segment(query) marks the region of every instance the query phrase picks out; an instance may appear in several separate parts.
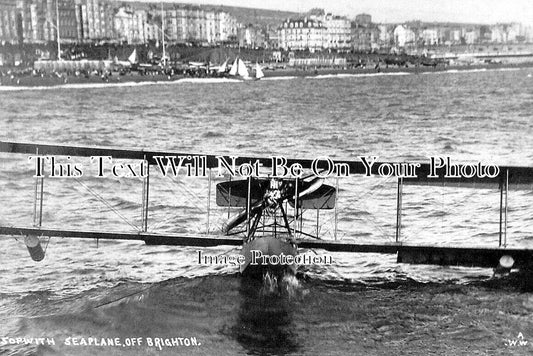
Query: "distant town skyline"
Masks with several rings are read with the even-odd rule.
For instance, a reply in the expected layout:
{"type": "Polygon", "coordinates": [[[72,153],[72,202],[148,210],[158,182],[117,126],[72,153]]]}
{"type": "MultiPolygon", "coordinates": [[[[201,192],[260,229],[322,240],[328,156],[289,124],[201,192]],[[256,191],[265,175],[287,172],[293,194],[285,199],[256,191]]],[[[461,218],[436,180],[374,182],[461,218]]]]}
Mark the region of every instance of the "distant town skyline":
{"type": "MultiPolygon", "coordinates": [[[[487,24],[513,22],[520,22],[527,25],[533,25],[533,0],[447,0],[443,1],[425,0],[265,0],[193,0],[183,1],[161,0],[167,2],[191,3],[206,5],[222,5],[299,12],[306,12],[313,8],[322,8],[329,12],[353,18],[356,14],[365,13],[372,15],[373,22],[388,23],[393,23],[417,20],[432,22],[454,22],[487,24]]],[[[146,1],[155,2],[151,0],[132,0],[136,1],[146,1]]]]}

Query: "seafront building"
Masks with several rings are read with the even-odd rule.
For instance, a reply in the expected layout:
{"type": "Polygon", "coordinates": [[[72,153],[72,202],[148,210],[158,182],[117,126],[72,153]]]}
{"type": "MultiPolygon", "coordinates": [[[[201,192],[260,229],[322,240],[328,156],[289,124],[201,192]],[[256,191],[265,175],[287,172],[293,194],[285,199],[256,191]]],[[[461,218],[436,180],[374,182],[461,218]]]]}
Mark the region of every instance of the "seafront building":
{"type": "Polygon", "coordinates": [[[272,16],[270,22],[262,21],[265,17],[258,8],[253,11],[254,15],[246,17],[241,9],[216,6],[204,6],[175,3],[118,2],[113,0],[0,0],[0,46],[27,44],[45,45],[55,43],[59,35],[61,43],[86,43],[90,44],[109,43],[134,45],[143,44],[160,44],[164,38],[167,44],[206,46],[228,45],[233,47],[258,48],[291,51],[364,52],[377,51],[391,53],[424,53],[437,49],[443,51],[461,47],[461,51],[480,51],[483,46],[502,52],[520,51],[522,44],[533,43],[533,29],[517,23],[487,25],[448,23],[428,23],[417,21],[393,24],[378,24],[373,22],[370,14],[356,14],[352,19],[316,9],[287,18],[272,16]]]}
{"type": "Polygon", "coordinates": [[[231,14],[217,9],[208,9],[198,6],[178,4],[168,4],[162,9],[155,3],[148,5],[141,3],[121,3],[104,0],[1,0],[0,5],[0,43],[44,43],[56,41],[58,28],[61,42],[113,42],[133,44],[161,40],[164,27],[166,40],[177,43],[196,42],[212,45],[227,41],[237,41],[238,30],[241,26],[231,14]]]}
{"type": "Polygon", "coordinates": [[[396,46],[401,48],[406,47],[411,45],[412,47],[416,42],[416,37],[415,33],[412,29],[407,27],[403,25],[399,25],[394,29],[393,33],[394,43],[396,46]]]}
{"type": "Polygon", "coordinates": [[[249,24],[239,28],[237,34],[238,41],[239,47],[252,48],[256,49],[263,48],[268,48],[270,47],[268,35],[266,30],[253,24],[249,24]]]}
{"type": "Polygon", "coordinates": [[[371,22],[371,15],[367,14],[359,14],[351,24],[351,28],[352,50],[360,52],[367,52],[379,49],[381,46],[390,45],[390,37],[387,36],[386,39],[381,40],[381,35],[389,35],[386,26],[380,26],[371,22]]]}
{"type": "Polygon", "coordinates": [[[87,41],[108,40],[115,38],[115,21],[113,9],[110,3],[99,0],[80,0],[76,5],[76,18],[78,26],[78,37],[81,42],[87,41]]]}
{"type": "Polygon", "coordinates": [[[142,10],[134,11],[125,7],[120,7],[114,16],[114,22],[115,38],[122,43],[135,44],[139,44],[147,42],[148,39],[146,31],[147,15],[146,11],[142,10]]]}
{"type": "Polygon", "coordinates": [[[22,23],[22,17],[18,14],[17,0],[3,0],[0,4],[0,41],[15,41],[22,35],[19,33],[22,23]]]}
{"type": "Polygon", "coordinates": [[[326,29],[326,42],[324,47],[327,49],[333,49],[337,50],[344,51],[351,49],[352,36],[351,31],[351,22],[348,18],[341,16],[337,16],[329,13],[324,16],[323,23],[326,29]]]}
{"type": "Polygon", "coordinates": [[[292,19],[288,19],[278,28],[279,36],[279,47],[286,50],[309,50],[313,52],[319,50],[326,49],[330,49],[338,51],[346,51],[351,49],[352,38],[351,21],[345,17],[340,16],[336,16],[330,13],[326,14],[320,12],[316,15],[316,8],[314,13],[310,13],[308,17],[292,19]]]}
{"type": "MultiPolygon", "coordinates": [[[[518,23],[489,25],[441,23],[426,23],[419,21],[413,21],[400,24],[377,24],[372,22],[371,14],[358,14],[352,22],[346,18],[322,13],[315,8],[304,17],[286,19],[278,28],[278,47],[283,50],[329,51],[343,52],[349,50],[360,52],[383,50],[394,52],[409,52],[417,53],[421,50],[458,46],[518,45],[533,42],[533,30],[518,23]]],[[[511,46],[501,50],[514,51],[511,46]]]]}
{"type": "Polygon", "coordinates": [[[316,19],[306,18],[300,19],[288,19],[279,27],[279,47],[285,50],[308,50],[312,52],[325,48],[327,41],[327,32],[326,28],[322,22],[316,19]]]}
{"type": "Polygon", "coordinates": [[[236,40],[239,26],[235,18],[226,12],[218,10],[208,10],[195,6],[172,5],[164,7],[161,11],[164,18],[165,39],[173,43],[189,43],[193,42],[209,44],[211,45],[221,43],[232,40],[236,40]]]}
{"type": "Polygon", "coordinates": [[[66,42],[74,42],[78,40],[78,35],[75,0],[53,0],[3,0],[0,3],[0,41],[14,43],[42,43],[50,41],[55,41],[57,37],[57,25],[59,25],[59,34],[61,39],[66,42]]]}

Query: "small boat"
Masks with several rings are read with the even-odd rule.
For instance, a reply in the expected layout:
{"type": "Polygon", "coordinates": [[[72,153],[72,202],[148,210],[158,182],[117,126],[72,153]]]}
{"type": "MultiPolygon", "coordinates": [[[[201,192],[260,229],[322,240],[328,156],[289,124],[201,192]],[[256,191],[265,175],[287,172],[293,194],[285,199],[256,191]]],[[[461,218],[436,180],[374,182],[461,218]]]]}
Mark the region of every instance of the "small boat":
{"type": "Polygon", "coordinates": [[[131,68],[132,66],[136,66],[138,63],[138,58],[136,49],[134,49],[126,61],[120,60],[119,60],[117,56],[115,56],[113,62],[114,64],[123,68],[131,68]]]}
{"type": "Polygon", "coordinates": [[[247,68],[243,61],[238,57],[237,57],[234,62],[229,73],[230,76],[233,77],[244,80],[248,80],[251,79],[247,68]]]}
{"type": "Polygon", "coordinates": [[[209,73],[214,76],[219,77],[226,77],[228,74],[228,61],[227,59],[220,65],[213,65],[209,62],[209,73]]]}
{"type": "Polygon", "coordinates": [[[136,47],[128,58],[128,62],[131,64],[135,64],[139,62],[138,61],[136,47]]]}
{"type": "Polygon", "coordinates": [[[228,60],[226,59],[221,66],[216,69],[217,73],[222,74],[226,72],[227,70],[227,66],[228,60]]]}
{"type": "Polygon", "coordinates": [[[264,74],[260,65],[256,62],[256,64],[254,68],[255,72],[255,79],[258,80],[264,77],[264,74]]]}

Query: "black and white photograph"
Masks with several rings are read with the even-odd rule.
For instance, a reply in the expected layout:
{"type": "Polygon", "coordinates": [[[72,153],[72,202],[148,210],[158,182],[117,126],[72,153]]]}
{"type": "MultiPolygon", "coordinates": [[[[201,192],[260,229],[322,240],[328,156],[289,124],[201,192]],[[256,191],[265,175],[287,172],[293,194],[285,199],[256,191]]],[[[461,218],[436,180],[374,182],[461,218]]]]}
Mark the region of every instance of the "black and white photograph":
{"type": "Polygon", "coordinates": [[[533,355],[533,2],[526,0],[307,0],[124,0],[0,0],[0,355],[478,355],[533,355]]]}

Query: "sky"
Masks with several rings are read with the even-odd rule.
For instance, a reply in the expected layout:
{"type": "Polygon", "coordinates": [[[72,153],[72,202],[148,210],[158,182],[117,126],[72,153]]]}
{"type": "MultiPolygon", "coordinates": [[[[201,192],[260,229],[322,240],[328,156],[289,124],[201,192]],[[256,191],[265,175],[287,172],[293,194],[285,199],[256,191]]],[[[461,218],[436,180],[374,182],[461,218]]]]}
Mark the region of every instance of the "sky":
{"type": "MultiPolygon", "coordinates": [[[[373,22],[402,22],[412,20],[472,23],[485,23],[489,24],[507,22],[519,22],[529,25],[533,25],[533,0],[185,0],[180,2],[219,5],[224,5],[305,12],[314,7],[324,8],[328,12],[353,18],[360,13],[368,13],[372,16],[373,22]]],[[[162,0],[170,2],[177,2],[170,0],[162,0]]]]}

